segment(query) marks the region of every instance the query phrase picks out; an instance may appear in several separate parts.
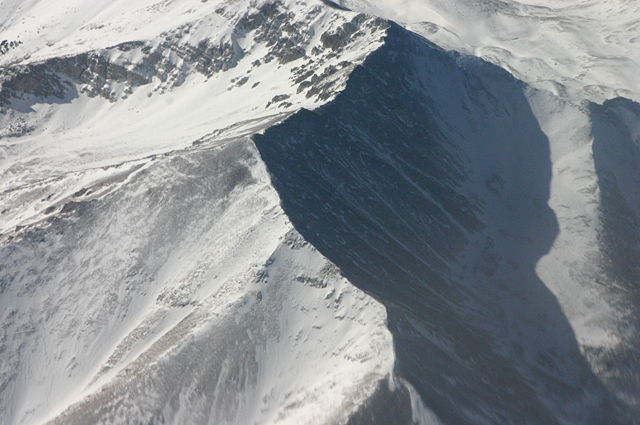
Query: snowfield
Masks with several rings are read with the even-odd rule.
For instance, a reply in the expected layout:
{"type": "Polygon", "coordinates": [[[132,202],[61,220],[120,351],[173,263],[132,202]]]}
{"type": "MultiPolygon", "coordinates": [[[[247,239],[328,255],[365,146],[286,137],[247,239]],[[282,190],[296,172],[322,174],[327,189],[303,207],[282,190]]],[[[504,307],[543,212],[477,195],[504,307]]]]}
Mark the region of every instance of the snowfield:
{"type": "Polygon", "coordinates": [[[398,21],[443,47],[480,57],[505,69],[518,78],[535,87],[549,91],[560,97],[575,100],[587,99],[600,103],[608,99],[621,96],[640,101],[640,83],[636,77],[636,71],[640,66],[640,21],[640,4],[632,0],[595,1],[591,0],[467,0],[463,1],[437,0],[342,0],[342,4],[355,10],[364,11],[398,21]]]}
{"type": "Polygon", "coordinates": [[[0,0],[0,423],[9,425],[72,424],[235,424],[456,425],[461,424],[630,425],[640,418],[640,314],[638,308],[640,273],[640,88],[636,74],[640,66],[640,4],[634,1],[540,0],[335,0],[0,0]]]}

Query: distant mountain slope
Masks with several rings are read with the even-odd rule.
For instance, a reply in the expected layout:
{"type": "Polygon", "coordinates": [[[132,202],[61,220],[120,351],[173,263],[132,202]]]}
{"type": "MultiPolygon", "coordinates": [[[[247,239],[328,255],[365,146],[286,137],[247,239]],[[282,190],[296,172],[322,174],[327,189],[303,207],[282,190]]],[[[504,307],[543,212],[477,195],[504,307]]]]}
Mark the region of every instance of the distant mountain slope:
{"type": "Polygon", "coordinates": [[[587,99],[601,103],[610,98],[621,96],[640,101],[640,83],[635,74],[640,67],[640,3],[633,0],[610,0],[606,1],[576,0],[342,0],[338,2],[357,11],[364,11],[399,21],[412,30],[424,35],[441,46],[477,56],[502,67],[520,79],[535,87],[548,90],[563,98],[587,99]]]}

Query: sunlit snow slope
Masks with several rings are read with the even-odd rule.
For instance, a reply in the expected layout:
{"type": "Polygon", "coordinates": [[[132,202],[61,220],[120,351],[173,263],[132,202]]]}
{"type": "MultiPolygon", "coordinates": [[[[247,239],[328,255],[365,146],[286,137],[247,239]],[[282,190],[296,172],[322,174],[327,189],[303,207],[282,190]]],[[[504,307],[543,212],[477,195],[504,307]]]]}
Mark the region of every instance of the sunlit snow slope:
{"type": "Polygon", "coordinates": [[[307,0],[301,1],[203,0],[0,0],[0,424],[246,424],[453,425],[462,424],[629,425],[640,419],[640,292],[640,89],[636,80],[639,8],[633,1],[573,1],[307,0]]]}
{"type": "Polygon", "coordinates": [[[520,79],[534,86],[548,90],[561,97],[584,98],[599,102],[619,95],[640,101],[640,82],[636,75],[640,65],[640,3],[634,0],[365,0],[342,0],[338,2],[356,10],[369,12],[395,20],[444,47],[480,57],[505,69],[520,79]]]}
{"type": "Polygon", "coordinates": [[[229,423],[345,423],[367,415],[367,399],[399,403],[408,422],[421,402],[393,372],[394,354],[383,307],[343,278],[337,268],[297,233],[279,205],[279,198],[251,140],[245,137],[283,119],[302,106],[311,108],[331,98],[343,85],[351,69],[382,42],[386,22],[313,3],[308,5],[238,2],[2,2],[3,34],[12,40],[1,58],[1,186],[0,311],[0,424],[229,423]]]}

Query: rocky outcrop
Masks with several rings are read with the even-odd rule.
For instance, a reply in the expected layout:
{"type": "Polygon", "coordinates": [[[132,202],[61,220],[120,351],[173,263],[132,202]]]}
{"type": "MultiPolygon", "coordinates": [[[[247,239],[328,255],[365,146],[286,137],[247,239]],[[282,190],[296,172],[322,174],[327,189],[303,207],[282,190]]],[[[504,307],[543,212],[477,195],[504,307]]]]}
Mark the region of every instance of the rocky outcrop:
{"type": "MultiPolygon", "coordinates": [[[[193,72],[209,77],[233,68],[249,53],[240,46],[239,40],[252,37],[251,49],[266,48],[263,55],[253,61],[254,69],[276,60],[281,65],[300,60],[304,62],[294,69],[292,80],[300,92],[307,90],[307,96],[325,100],[336,90],[331,90],[338,67],[322,67],[329,60],[335,58],[350,45],[367,35],[379,32],[381,37],[388,26],[385,20],[354,14],[347,15],[345,22],[336,21],[337,28],[330,27],[320,37],[320,43],[313,46],[314,34],[313,22],[324,9],[315,6],[308,15],[299,18],[278,1],[264,3],[256,10],[239,17],[228,16],[235,26],[229,37],[220,39],[205,38],[195,42],[190,36],[194,24],[187,24],[163,34],[156,40],[126,42],[102,50],[88,52],[72,56],[54,58],[38,63],[0,68],[0,107],[7,107],[13,99],[35,98],[47,102],[66,102],[81,93],[91,97],[100,96],[111,101],[127,96],[137,87],[152,83],[155,77],[160,81],[153,90],[162,92],[181,85],[193,72]]],[[[226,10],[222,8],[216,12],[226,16],[226,10]]]]}
{"type": "Polygon", "coordinates": [[[8,40],[4,40],[0,41],[0,55],[4,55],[5,54],[10,50],[18,47],[21,43],[20,41],[8,40]]]}

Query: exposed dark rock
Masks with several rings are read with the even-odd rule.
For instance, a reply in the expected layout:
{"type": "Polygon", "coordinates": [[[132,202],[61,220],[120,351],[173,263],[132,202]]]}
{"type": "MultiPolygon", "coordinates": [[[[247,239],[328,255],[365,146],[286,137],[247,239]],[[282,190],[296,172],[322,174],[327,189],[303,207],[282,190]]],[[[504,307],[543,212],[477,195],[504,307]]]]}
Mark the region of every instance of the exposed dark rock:
{"type": "Polygon", "coordinates": [[[321,40],[324,47],[332,50],[336,52],[342,51],[352,40],[362,34],[360,31],[366,27],[370,28],[383,29],[388,28],[388,22],[382,19],[378,18],[373,19],[363,14],[358,14],[350,21],[345,23],[335,31],[322,33],[321,40]]]}
{"type": "Polygon", "coordinates": [[[19,45],[23,43],[21,41],[5,40],[7,39],[0,41],[0,55],[4,55],[5,54],[10,50],[19,46],[19,45]]]}
{"type": "MultiPolygon", "coordinates": [[[[309,68],[317,68],[367,31],[384,31],[388,26],[386,21],[359,14],[335,30],[322,34],[321,45],[313,47],[314,58],[307,58],[307,50],[314,35],[312,21],[323,9],[318,6],[300,21],[278,1],[263,3],[258,9],[239,18],[236,23],[230,40],[212,41],[205,39],[193,46],[183,37],[190,32],[191,24],[187,24],[163,34],[160,42],[129,41],[101,50],[71,56],[54,58],[38,63],[0,69],[0,106],[9,106],[12,98],[25,99],[30,96],[46,101],[64,102],[76,97],[79,91],[91,97],[100,96],[114,102],[119,96],[126,97],[137,87],[150,84],[155,76],[162,84],[153,90],[161,93],[184,83],[189,74],[197,72],[210,77],[217,73],[226,71],[235,67],[246,54],[237,42],[251,32],[256,43],[266,46],[268,50],[266,54],[252,63],[255,68],[274,61],[283,64],[299,60],[306,61],[294,69],[293,82],[298,85],[298,92],[310,89],[306,96],[326,100],[334,93],[334,80],[330,78],[336,71],[336,67],[327,67],[318,76],[309,68]],[[114,51],[123,52],[140,51],[140,59],[130,64],[126,59],[112,60],[114,51]],[[177,56],[181,61],[173,60],[171,56],[177,56]]],[[[247,77],[237,81],[236,87],[242,85],[248,81],[247,77]]],[[[15,42],[6,42],[0,46],[15,46],[15,42]]],[[[349,63],[342,63],[338,68],[348,67],[349,63]]]]}

